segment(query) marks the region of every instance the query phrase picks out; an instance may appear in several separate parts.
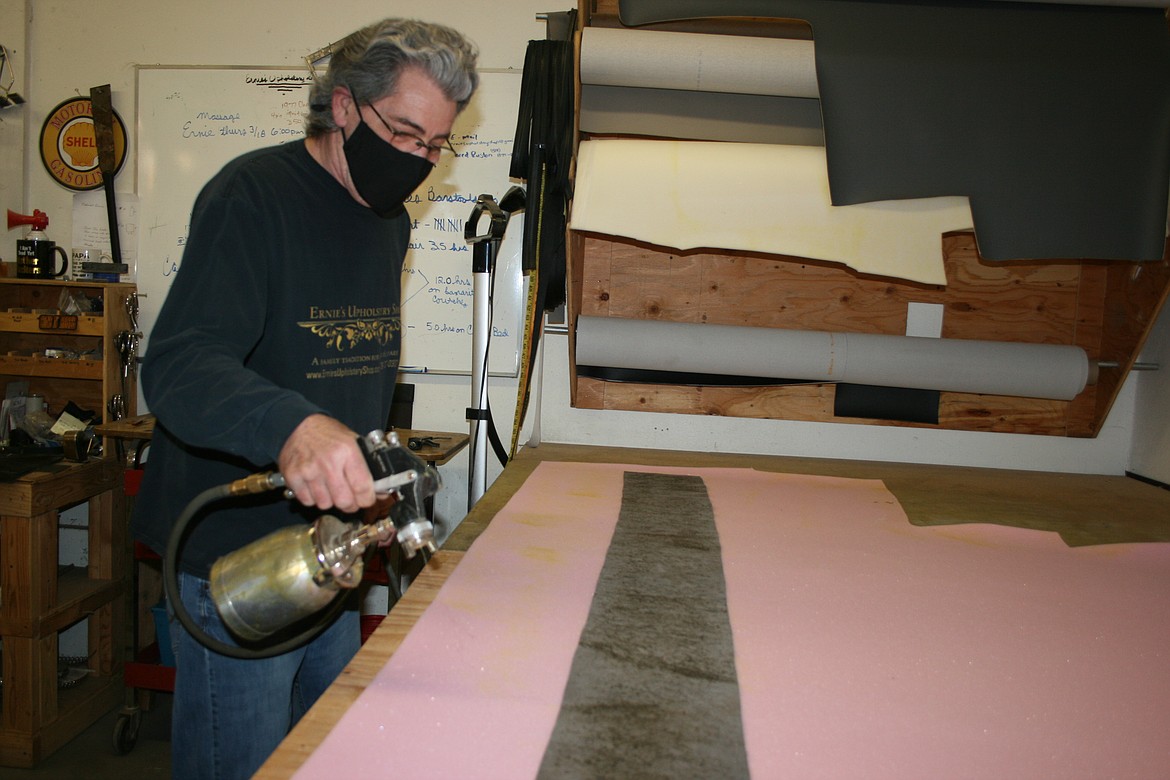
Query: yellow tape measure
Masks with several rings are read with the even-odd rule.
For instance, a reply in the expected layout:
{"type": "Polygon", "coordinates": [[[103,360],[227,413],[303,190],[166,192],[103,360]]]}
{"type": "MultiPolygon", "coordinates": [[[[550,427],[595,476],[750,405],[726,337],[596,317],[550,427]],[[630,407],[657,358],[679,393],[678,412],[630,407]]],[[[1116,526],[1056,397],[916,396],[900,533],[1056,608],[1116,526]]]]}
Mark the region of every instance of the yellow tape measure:
{"type": "Polygon", "coordinates": [[[528,275],[529,284],[526,299],[525,329],[522,340],[520,378],[517,390],[517,396],[509,455],[509,460],[516,456],[521,427],[529,399],[531,378],[529,369],[531,352],[534,347],[533,330],[536,314],[536,303],[538,284],[538,271],[535,267],[528,275]]]}
{"type": "Polygon", "coordinates": [[[509,461],[516,456],[522,422],[529,399],[531,378],[529,369],[531,352],[534,347],[534,328],[536,317],[540,316],[536,311],[537,295],[539,284],[539,269],[540,245],[544,199],[544,187],[547,168],[542,164],[540,177],[539,200],[536,207],[537,223],[535,232],[536,240],[534,249],[535,261],[529,275],[529,284],[526,303],[525,328],[522,341],[520,381],[517,390],[517,396],[509,456],[509,461]]]}

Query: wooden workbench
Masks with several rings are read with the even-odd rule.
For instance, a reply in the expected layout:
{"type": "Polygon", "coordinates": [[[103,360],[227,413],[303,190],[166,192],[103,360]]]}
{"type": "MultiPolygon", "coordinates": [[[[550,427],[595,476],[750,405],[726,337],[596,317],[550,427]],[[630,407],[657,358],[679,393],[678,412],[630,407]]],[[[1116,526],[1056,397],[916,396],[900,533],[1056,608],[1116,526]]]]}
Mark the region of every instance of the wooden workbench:
{"type": "MultiPolygon", "coordinates": [[[[423,445],[415,452],[418,456],[433,466],[443,465],[469,444],[469,435],[464,433],[411,429],[394,429],[405,447],[412,437],[435,442],[423,445]]],[[[99,435],[133,441],[149,441],[153,434],[156,419],[152,414],[145,414],[126,418],[102,424],[95,429],[99,435]]]]}
{"type": "Polygon", "coordinates": [[[768,471],[883,480],[913,523],[938,525],[991,522],[1059,532],[1070,545],[1127,541],[1170,540],[1170,492],[1126,477],[1067,474],[873,462],[647,450],[548,444],[524,450],[512,461],[359,652],[344,673],[323,696],[257,774],[256,778],[284,778],[293,775],[387,662],[475,539],[542,461],[596,462],[678,466],[751,468],[768,471]]]}

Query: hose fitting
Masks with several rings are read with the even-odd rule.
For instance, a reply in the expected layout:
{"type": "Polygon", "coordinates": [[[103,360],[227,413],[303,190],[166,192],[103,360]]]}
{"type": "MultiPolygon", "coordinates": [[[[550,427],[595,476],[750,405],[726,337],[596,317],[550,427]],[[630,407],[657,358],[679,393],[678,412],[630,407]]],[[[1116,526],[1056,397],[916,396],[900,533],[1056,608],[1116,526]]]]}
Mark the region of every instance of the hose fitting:
{"type": "Polygon", "coordinates": [[[284,476],[277,472],[265,472],[251,475],[228,484],[228,496],[238,496],[264,493],[285,486],[284,476]]]}

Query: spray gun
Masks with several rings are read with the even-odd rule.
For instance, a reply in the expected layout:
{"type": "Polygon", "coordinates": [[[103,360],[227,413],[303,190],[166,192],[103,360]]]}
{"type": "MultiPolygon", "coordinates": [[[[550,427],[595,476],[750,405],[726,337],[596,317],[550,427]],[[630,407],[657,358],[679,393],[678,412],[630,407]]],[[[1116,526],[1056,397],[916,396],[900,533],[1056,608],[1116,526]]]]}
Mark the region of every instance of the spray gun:
{"type": "MultiPolygon", "coordinates": [[[[395,498],[387,516],[367,525],[343,521],[331,515],[323,515],[307,528],[296,526],[281,529],[216,560],[211,571],[211,595],[221,618],[234,635],[247,642],[257,642],[326,608],[345,589],[352,589],[360,583],[367,545],[396,538],[407,558],[435,551],[434,530],[424,511],[426,499],[436,494],[441,482],[437,471],[401,445],[395,432],[374,431],[357,439],[374,479],[375,492],[395,498]]],[[[223,654],[248,658],[267,657],[299,645],[329,624],[328,616],[306,634],[260,651],[237,648],[208,637],[185,612],[178,597],[177,562],[178,548],[190,519],[211,500],[280,490],[286,486],[282,474],[270,472],[254,475],[204,492],[190,503],[173,528],[167,550],[164,583],[179,620],[202,644],[223,654]]]]}

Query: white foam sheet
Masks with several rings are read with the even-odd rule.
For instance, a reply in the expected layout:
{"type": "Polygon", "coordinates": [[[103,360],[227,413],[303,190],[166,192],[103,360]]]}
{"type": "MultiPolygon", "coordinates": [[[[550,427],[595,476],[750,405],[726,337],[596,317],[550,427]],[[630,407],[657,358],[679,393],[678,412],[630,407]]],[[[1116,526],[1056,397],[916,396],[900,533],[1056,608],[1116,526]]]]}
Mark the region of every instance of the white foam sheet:
{"type": "Polygon", "coordinates": [[[946,285],[941,234],[973,227],[967,197],[948,197],[891,201],[836,207],[831,204],[824,149],[811,146],[634,139],[596,139],[580,143],[571,224],[573,229],[625,237],[682,250],[705,248],[773,253],[842,263],[860,272],[936,285],[946,285]]]}

